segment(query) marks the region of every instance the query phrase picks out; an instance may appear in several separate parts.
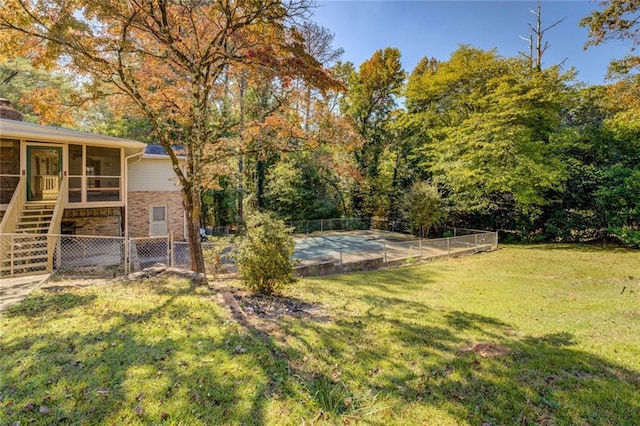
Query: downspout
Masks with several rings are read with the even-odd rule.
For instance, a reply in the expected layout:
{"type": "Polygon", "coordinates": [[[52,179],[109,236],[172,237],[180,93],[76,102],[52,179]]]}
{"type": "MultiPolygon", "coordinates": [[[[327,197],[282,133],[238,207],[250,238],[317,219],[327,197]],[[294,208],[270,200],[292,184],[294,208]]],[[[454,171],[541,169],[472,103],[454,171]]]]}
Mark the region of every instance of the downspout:
{"type": "Polygon", "coordinates": [[[129,166],[141,161],[142,156],[144,153],[144,148],[142,151],[125,157],[124,166],[125,164],[125,175],[124,190],[125,194],[124,199],[125,216],[124,220],[125,228],[124,235],[125,239],[128,239],[129,227],[129,223],[128,218],[129,214],[128,207],[128,172],[129,166]],[[128,159],[139,156],[138,160],[133,162],[130,165],[128,159]]]}

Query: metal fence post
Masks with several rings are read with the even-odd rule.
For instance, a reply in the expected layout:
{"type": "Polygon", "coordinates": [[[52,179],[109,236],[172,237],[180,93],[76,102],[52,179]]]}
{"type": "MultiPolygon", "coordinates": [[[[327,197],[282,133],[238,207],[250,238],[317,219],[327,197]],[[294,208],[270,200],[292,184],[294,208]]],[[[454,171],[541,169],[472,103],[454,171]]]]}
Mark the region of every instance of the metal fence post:
{"type": "Polygon", "coordinates": [[[322,233],[324,229],[323,224],[323,219],[320,219],[320,230],[322,233]]]}
{"type": "Polygon", "coordinates": [[[56,249],[56,268],[59,269],[60,269],[61,265],[61,241],[62,237],[60,234],[57,238],[56,249]]]}
{"type": "Polygon", "coordinates": [[[169,266],[174,267],[175,263],[174,243],[173,234],[172,232],[170,235],[170,246],[169,250],[170,256],[170,261],[169,266]]]}
{"type": "Polygon", "coordinates": [[[340,256],[340,266],[342,269],[343,265],[343,252],[341,247],[339,252],[340,256]]]}
{"type": "Polygon", "coordinates": [[[14,272],[14,247],[15,243],[14,239],[15,237],[14,235],[10,235],[10,242],[11,246],[10,253],[10,276],[12,276],[13,278],[14,272]]]}
{"type": "Polygon", "coordinates": [[[478,234],[476,234],[474,235],[475,239],[475,247],[477,250],[478,246],[478,234]]]}
{"type": "Polygon", "coordinates": [[[447,250],[449,257],[451,253],[450,243],[451,239],[451,238],[447,237],[446,239],[447,243],[447,250]]]}
{"type": "Polygon", "coordinates": [[[169,234],[168,236],[167,234],[167,250],[166,255],[167,255],[166,259],[167,261],[166,262],[167,266],[171,266],[172,253],[172,240],[171,235],[173,234],[169,234]]]}
{"type": "Polygon", "coordinates": [[[387,243],[385,239],[384,244],[384,252],[383,263],[386,263],[387,261],[387,243]]]}
{"type": "Polygon", "coordinates": [[[125,254],[126,258],[125,261],[125,265],[126,273],[129,274],[131,273],[131,265],[132,261],[131,250],[131,244],[130,237],[127,233],[127,235],[125,235],[125,254]]]}
{"type": "Polygon", "coordinates": [[[422,260],[423,255],[422,246],[422,239],[420,236],[419,241],[419,251],[420,259],[422,260]]]}

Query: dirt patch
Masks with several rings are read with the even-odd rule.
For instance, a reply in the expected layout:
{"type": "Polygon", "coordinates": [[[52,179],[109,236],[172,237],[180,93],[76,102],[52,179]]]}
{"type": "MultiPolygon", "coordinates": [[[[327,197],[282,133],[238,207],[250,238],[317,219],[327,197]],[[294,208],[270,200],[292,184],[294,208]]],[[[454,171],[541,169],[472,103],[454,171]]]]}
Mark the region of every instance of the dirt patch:
{"type": "Polygon", "coordinates": [[[303,301],[293,298],[269,296],[248,293],[244,294],[241,293],[233,295],[247,316],[256,316],[263,319],[279,319],[286,316],[290,317],[317,320],[328,320],[328,315],[325,309],[320,305],[303,301]]]}
{"type": "Polygon", "coordinates": [[[462,353],[474,353],[479,355],[484,358],[497,358],[506,356],[510,354],[510,349],[506,347],[496,343],[492,342],[480,342],[463,349],[462,353]]]}
{"type": "Polygon", "coordinates": [[[285,321],[292,318],[299,319],[305,319],[313,321],[329,321],[330,317],[327,311],[322,305],[308,302],[291,297],[259,295],[233,286],[214,286],[210,287],[215,293],[214,300],[228,309],[236,321],[244,325],[253,327],[261,332],[277,338],[286,336],[285,321]]]}

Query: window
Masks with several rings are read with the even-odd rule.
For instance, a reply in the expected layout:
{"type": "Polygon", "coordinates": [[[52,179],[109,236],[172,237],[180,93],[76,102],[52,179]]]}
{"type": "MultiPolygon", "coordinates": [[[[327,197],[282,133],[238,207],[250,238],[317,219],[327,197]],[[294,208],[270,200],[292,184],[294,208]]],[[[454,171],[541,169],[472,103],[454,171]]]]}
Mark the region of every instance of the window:
{"type": "Polygon", "coordinates": [[[83,163],[83,147],[80,145],[76,145],[70,144],[68,148],[69,164],[68,195],[68,201],[71,203],[78,203],[82,202],[82,185],[83,163]]]}
{"type": "Polygon", "coordinates": [[[85,171],[81,182],[70,179],[69,186],[69,201],[82,201],[80,196],[83,192],[83,187],[85,192],[84,201],[89,202],[122,201],[121,189],[122,185],[121,172],[121,149],[95,146],[85,146],[84,160],[71,166],[71,162],[74,162],[73,157],[82,158],[82,146],[72,146],[70,148],[70,169],[74,172],[69,174],[72,176],[81,168],[85,171]],[[74,191],[80,194],[73,194],[74,191]],[[80,183],[82,187],[77,184],[80,183]]]}
{"type": "Polygon", "coordinates": [[[9,203],[18,184],[20,177],[20,142],[16,140],[0,139],[0,204],[7,204],[9,203]]]}
{"type": "Polygon", "coordinates": [[[153,221],[156,222],[164,222],[166,219],[166,209],[163,205],[163,207],[153,207],[153,221]]]}

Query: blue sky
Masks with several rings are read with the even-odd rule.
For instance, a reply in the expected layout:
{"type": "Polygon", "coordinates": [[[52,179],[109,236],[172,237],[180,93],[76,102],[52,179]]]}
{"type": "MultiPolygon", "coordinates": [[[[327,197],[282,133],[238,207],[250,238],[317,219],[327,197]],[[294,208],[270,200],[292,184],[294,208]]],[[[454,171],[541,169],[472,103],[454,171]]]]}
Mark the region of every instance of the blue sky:
{"type": "MultiPolygon", "coordinates": [[[[341,60],[353,62],[357,67],[377,50],[386,47],[397,47],[401,50],[404,69],[409,72],[424,55],[446,61],[461,43],[484,49],[496,48],[502,56],[517,56],[518,52],[527,50],[529,45],[518,36],[528,36],[528,23],[535,24],[535,16],[528,10],[537,7],[534,0],[502,1],[369,1],[320,0],[312,18],[318,24],[328,28],[335,33],[334,46],[346,50],[341,60]]],[[[578,26],[578,21],[599,8],[596,2],[585,0],[567,1],[542,1],[543,28],[565,17],[564,21],[545,34],[545,39],[551,45],[543,57],[544,64],[548,66],[564,62],[565,68],[574,67],[578,70],[577,80],[592,84],[604,84],[607,67],[611,59],[621,58],[630,51],[630,44],[613,41],[583,51],[583,46],[587,39],[587,29],[578,26]]]]}

